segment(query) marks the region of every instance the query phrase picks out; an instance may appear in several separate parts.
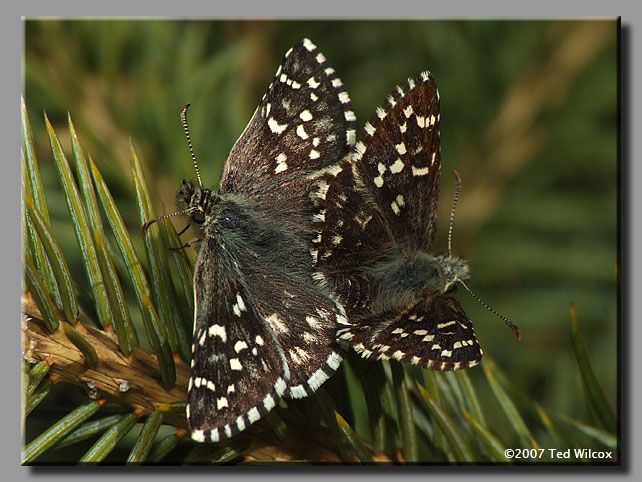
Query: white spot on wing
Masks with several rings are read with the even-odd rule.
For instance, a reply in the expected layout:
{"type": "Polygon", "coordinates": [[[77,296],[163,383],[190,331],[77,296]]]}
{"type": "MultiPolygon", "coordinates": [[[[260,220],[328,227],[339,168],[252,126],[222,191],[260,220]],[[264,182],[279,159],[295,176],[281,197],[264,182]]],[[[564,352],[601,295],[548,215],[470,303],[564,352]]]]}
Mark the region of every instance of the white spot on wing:
{"type": "Polygon", "coordinates": [[[260,415],[257,408],[253,407],[247,414],[248,419],[250,423],[254,423],[260,419],[260,415]]]}
{"type": "Polygon", "coordinates": [[[438,329],[442,329],[452,325],[456,324],[456,321],[452,320],[445,323],[439,324],[437,326],[438,329]]]}
{"type": "MultiPolygon", "coordinates": [[[[208,332],[209,336],[218,336],[222,339],[223,343],[227,341],[227,337],[225,327],[221,325],[215,324],[209,328],[208,332]]],[[[240,312],[239,315],[237,316],[240,316],[240,312]]]]}
{"type": "Polygon", "coordinates": [[[263,400],[263,404],[266,410],[268,411],[272,409],[275,405],[275,401],[271,394],[268,394],[263,400]]]}
{"type": "Polygon", "coordinates": [[[372,125],[370,122],[366,122],[364,129],[367,134],[371,136],[375,133],[376,129],[372,125]]]}
{"type": "Polygon", "coordinates": [[[270,118],[268,121],[268,125],[270,129],[273,133],[280,134],[287,128],[287,124],[283,124],[283,125],[279,124],[274,118],[270,118]]]}
{"type": "Polygon", "coordinates": [[[307,38],[306,37],[303,41],[303,46],[309,51],[313,51],[315,48],[316,50],[316,45],[307,38]]]}
{"type": "Polygon", "coordinates": [[[405,166],[403,162],[400,158],[397,158],[395,162],[390,166],[390,171],[392,174],[396,174],[402,171],[405,166]]]}
{"type": "Polygon", "coordinates": [[[275,168],[274,171],[276,173],[282,172],[288,169],[288,164],[285,162],[280,162],[279,164],[278,162],[275,168]]]}
{"type": "Polygon", "coordinates": [[[346,132],[346,143],[350,146],[354,145],[356,138],[356,131],[353,129],[348,129],[346,132]]]}
{"type": "Polygon", "coordinates": [[[275,384],[275,389],[278,395],[280,396],[284,393],[286,388],[286,384],[284,380],[280,377],[275,384]]]}
{"type": "Polygon", "coordinates": [[[247,343],[244,341],[240,340],[236,342],[234,346],[235,351],[238,353],[244,349],[247,349],[248,347],[247,343]]]}
{"type": "Polygon", "coordinates": [[[236,420],[236,424],[239,431],[243,431],[246,428],[245,423],[242,416],[239,416],[236,420]]]}
{"type": "Polygon", "coordinates": [[[337,370],[341,363],[342,359],[342,357],[338,354],[334,352],[332,352],[328,357],[326,361],[327,365],[334,370],[337,370]]]}
{"type": "Polygon", "coordinates": [[[299,125],[296,130],[297,135],[302,139],[306,139],[309,137],[304,128],[303,125],[299,125]]]}
{"type": "Polygon", "coordinates": [[[303,398],[307,396],[307,392],[301,383],[299,385],[291,387],[290,390],[290,395],[291,397],[296,399],[301,398],[303,398]]]}
{"type": "Polygon", "coordinates": [[[316,330],[317,330],[320,328],[320,324],[318,319],[314,317],[310,316],[306,316],[306,321],[310,327],[316,330]]]}
{"type": "Polygon", "coordinates": [[[317,369],[308,380],[308,384],[313,391],[315,391],[328,379],[328,375],[321,369],[317,369]]]}
{"type": "MultiPolygon", "coordinates": [[[[288,331],[285,323],[279,317],[275,312],[266,318],[266,320],[275,332],[284,333],[288,331]]],[[[258,339],[257,342],[258,344],[258,339]]]]}
{"type": "Polygon", "coordinates": [[[299,114],[299,117],[305,122],[306,122],[312,119],[313,117],[309,110],[305,109],[307,110],[305,110],[299,114]]]}
{"type": "Polygon", "coordinates": [[[428,174],[429,172],[429,167],[427,167],[419,168],[413,165],[412,168],[413,177],[414,176],[423,176],[428,174]]]}

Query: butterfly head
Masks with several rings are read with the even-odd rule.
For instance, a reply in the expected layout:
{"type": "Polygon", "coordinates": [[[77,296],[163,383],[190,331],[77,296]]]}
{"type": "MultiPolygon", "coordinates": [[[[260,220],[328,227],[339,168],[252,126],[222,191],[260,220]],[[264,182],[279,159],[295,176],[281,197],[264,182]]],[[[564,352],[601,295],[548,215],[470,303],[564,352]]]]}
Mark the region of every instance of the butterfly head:
{"type": "Polygon", "coordinates": [[[443,289],[442,293],[450,293],[456,290],[459,282],[470,278],[470,270],[466,261],[458,257],[450,255],[441,255],[436,257],[442,273],[443,289]]]}
{"type": "Polygon", "coordinates": [[[190,181],[184,180],[178,190],[176,196],[176,202],[178,210],[190,216],[192,222],[202,226],[203,230],[213,230],[217,232],[224,230],[234,230],[242,226],[245,217],[242,212],[243,210],[241,206],[229,199],[224,199],[210,190],[196,186],[190,181]]]}
{"type": "Polygon", "coordinates": [[[196,186],[190,181],[183,180],[176,194],[176,204],[179,211],[188,214],[194,223],[202,225],[211,214],[219,199],[211,190],[202,188],[196,186]]]}

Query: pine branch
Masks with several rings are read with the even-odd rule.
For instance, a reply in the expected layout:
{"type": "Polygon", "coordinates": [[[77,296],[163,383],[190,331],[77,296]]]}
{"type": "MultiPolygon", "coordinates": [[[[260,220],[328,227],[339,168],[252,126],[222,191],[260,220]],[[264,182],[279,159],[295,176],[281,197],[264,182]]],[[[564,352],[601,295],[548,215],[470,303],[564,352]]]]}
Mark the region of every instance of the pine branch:
{"type": "MultiPolygon", "coordinates": [[[[126,356],[119,349],[117,337],[113,331],[95,329],[77,322],[73,327],[92,345],[96,352],[98,360],[96,368],[89,368],[82,352],[66,335],[63,327],[66,322],[61,320],[57,329],[51,333],[46,330],[40,311],[29,294],[22,295],[22,312],[30,318],[22,321],[22,349],[25,358],[30,361],[47,361],[53,379],[74,384],[90,390],[91,397],[104,397],[114,402],[131,407],[142,415],[149,415],[153,410],[167,411],[166,405],[186,400],[189,367],[179,359],[175,359],[177,374],[177,384],[171,389],[165,388],[162,384],[156,356],[152,353],[139,347],[135,347],[130,355],[126,356]]],[[[186,428],[184,413],[174,413],[170,412],[165,415],[166,421],[179,428],[186,428]]]]}

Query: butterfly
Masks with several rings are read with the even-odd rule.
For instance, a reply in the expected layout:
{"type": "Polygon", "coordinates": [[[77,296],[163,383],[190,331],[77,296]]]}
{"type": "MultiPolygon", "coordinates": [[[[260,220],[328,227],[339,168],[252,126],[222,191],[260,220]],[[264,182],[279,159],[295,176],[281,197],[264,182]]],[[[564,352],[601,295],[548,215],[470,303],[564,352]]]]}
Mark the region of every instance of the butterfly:
{"type": "MultiPolygon", "coordinates": [[[[317,187],[317,180],[328,172],[336,172],[340,161],[351,156],[355,142],[355,118],[349,96],[326,58],[309,39],[304,39],[288,51],[247,126],[232,148],[224,167],[218,193],[203,187],[197,169],[198,183],[183,181],[176,195],[178,214],[186,215],[199,229],[199,247],[194,270],[194,326],[190,380],[188,388],[187,418],[192,439],[201,442],[216,442],[239,433],[274,408],[282,396],[300,398],[311,394],[335,372],[343,359],[344,351],[336,339],[337,327],[349,325],[342,305],[313,278],[314,268],[309,254],[317,212],[312,193],[317,187]]],[[[193,153],[187,129],[186,105],[182,117],[190,149],[193,153]]]]}
{"type": "Polygon", "coordinates": [[[437,209],[441,168],[439,96],[432,74],[424,72],[394,89],[368,122],[351,158],[342,161],[340,171],[325,174],[318,182],[325,195],[316,203],[321,214],[317,218],[312,257],[317,270],[315,277],[344,303],[351,325],[338,327],[337,338],[348,343],[365,358],[401,361],[441,370],[453,370],[475,366],[481,361],[482,351],[475,335],[473,324],[457,300],[449,295],[459,286],[464,286],[471,273],[466,262],[450,253],[436,256],[430,253],[437,227],[437,209]]]}

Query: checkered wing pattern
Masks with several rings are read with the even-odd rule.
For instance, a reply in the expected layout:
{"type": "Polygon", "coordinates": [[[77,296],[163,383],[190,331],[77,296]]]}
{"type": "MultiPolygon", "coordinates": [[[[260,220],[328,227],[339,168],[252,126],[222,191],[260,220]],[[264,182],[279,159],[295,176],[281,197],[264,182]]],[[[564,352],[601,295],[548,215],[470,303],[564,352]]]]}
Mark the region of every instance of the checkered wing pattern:
{"type": "Polygon", "coordinates": [[[281,395],[300,399],[315,391],[338,367],[342,360],[342,350],[336,339],[336,330],[348,323],[342,305],[314,280],[310,244],[316,234],[313,225],[320,209],[310,195],[318,180],[329,172],[337,172],[339,161],[351,157],[355,142],[355,120],[349,97],[340,80],[323,55],[310,40],[305,39],[289,50],[248,125],[232,149],[224,167],[218,194],[185,182],[177,194],[179,210],[189,213],[193,222],[201,225],[201,246],[195,265],[195,323],[192,369],[189,393],[188,419],[193,439],[200,441],[218,441],[234,435],[256,421],[277,404],[281,395]]]}
{"type": "Polygon", "coordinates": [[[472,323],[456,299],[445,295],[450,270],[468,276],[466,263],[452,257],[433,257],[429,253],[437,227],[437,208],[441,165],[439,137],[439,96],[432,75],[425,72],[395,88],[367,123],[350,162],[342,162],[339,173],[328,173],[319,181],[325,196],[319,196],[323,214],[316,224],[318,235],[313,252],[318,278],[336,293],[350,317],[351,326],[339,328],[338,336],[365,357],[381,359],[389,358],[442,370],[465,368],[478,364],[483,354],[474,334],[472,323]]]}
{"type": "Polygon", "coordinates": [[[315,171],[336,163],[351,153],[355,143],[356,132],[355,128],[356,122],[350,99],[341,81],[325,57],[310,40],[305,39],[289,50],[248,125],[232,149],[221,178],[220,193],[230,192],[247,194],[258,200],[270,200],[284,182],[308,177],[315,171]]]}
{"type": "Polygon", "coordinates": [[[342,350],[334,339],[337,326],[346,326],[347,322],[340,306],[319,290],[305,285],[286,270],[264,264],[246,251],[230,253],[230,248],[210,239],[208,248],[200,250],[195,269],[195,313],[192,370],[188,393],[188,419],[193,439],[200,441],[217,441],[234,435],[258,420],[276,405],[281,396],[303,397],[313,392],[337,369],[342,360],[342,350]]]}
{"type": "Polygon", "coordinates": [[[384,216],[397,243],[408,243],[419,249],[430,249],[437,227],[437,209],[441,166],[439,135],[439,95],[431,73],[425,72],[399,86],[388,96],[385,104],[377,109],[375,115],[365,124],[362,139],[357,145],[354,158],[363,183],[384,216]]]}
{"type": "Polygon", "coordinates": [[[447,296],[434,296],[403,311],[385,312],[375,319],[370,319],[367,324],[361,324],[355,328],[349,327],[338,330],[338,337],[349,341],[355,350],[365,358],[386,360],[391,359],[440,370],[453,370],[470,367],[478,364],[482,356],[482,351],[474,333],[473,326],[457,299],[447,296]]]}

